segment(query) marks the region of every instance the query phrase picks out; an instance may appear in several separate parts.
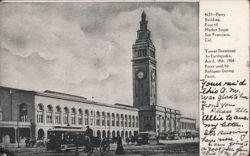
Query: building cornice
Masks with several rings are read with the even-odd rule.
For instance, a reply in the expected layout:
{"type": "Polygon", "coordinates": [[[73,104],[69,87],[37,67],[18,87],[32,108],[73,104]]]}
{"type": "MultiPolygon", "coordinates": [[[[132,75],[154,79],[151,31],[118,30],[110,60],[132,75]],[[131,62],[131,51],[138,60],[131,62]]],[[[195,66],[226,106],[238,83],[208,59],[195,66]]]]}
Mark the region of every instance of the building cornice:
{"type": "Polygon", "coordinates": [[[127,110],[134,111],[138,112],[139,110],[136,108],[132,106],[123,104],[118,105],[116,104],[113,105],[99,102],[95,101],[89,100],[87,98],[75,95],[72,95],[64,93],[52,91],[47,91],[43,92],[28,90],[14,88],[2,86],[0,86],[0,88],[11,90],[16,90],[21,93],[22,92],[28,92],[34,94],[34,96],[40,96],[52,98],[57,99],[72,101],[79,102],[83,104],[90,104],[95,105],[102,106],[119,109],[123,109],[127,110]]]}
{"type": "Polygon", "coordinates": [[[55,94],[48,93],[44,92],[36,92],[37,97],[38,96],[41,96],[46,97],[59,99],[66,100],[70,101],[79,102],[83,104],[88,104],[101,106],[113,108],[120,109],[124,109],[132,111],[136,111],[136,112],[140,111],[138,109],[128,105],[129,106],[121,105],[113,105],[99,102],[85,99],[86,98],[80,98],[68,97],[62,96],[55,94]]]}

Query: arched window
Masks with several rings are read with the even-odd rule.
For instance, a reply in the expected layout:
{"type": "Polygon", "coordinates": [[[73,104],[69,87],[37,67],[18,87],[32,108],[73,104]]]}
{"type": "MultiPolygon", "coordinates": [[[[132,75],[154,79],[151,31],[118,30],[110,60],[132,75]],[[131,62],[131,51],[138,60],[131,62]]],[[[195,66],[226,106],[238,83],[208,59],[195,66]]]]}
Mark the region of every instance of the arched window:
{"type": "Polygon", "coordinates": [[[112,113],[112,126],[115,126],[115,115],[116,114],[112,113]]]}
{"type": "Polygon", "coordinates": [[[128,124],[128,118],[126,114],[125,116],[125,127],[129,126],[128,125],[127,122],[128,124]]]}
{"type": "Polygon", "coordinates": [[[107,126],[110,126],[110,113],[107,113],[107,126]]]}
{"type": "Polygon", "coordinates": [[[81,109],[79,109],[78,112],[78,124],[81,125],[83,124],[83,113],[81,109]]]}
{"type": "Polygon", "coordinates": [[[51,105],[49,105],[47,106],[46,119],[47,124],[48,123],[52,123],[52,114],[53,110],[51,105]]]}
{"type": "Polygon", "coordinates": [[[102,126],[105,126],[105,112],[102,112],[102,126]]]}
{"type": "Polygon", "coordinates": [[[131,116],[129,114],[129,122],[128,126],[131,127],[131,116]]]}
{"type": "Polygon", "coordinates": [[[61,122],[61,109],[58,105],[56,108],[55,115],[55,122],[56,124],[60,124],[61,122]]]}
{"type": "Polygon", "coordinates": [[[120,119],[119,114],[116,114],[116,126],[119,127],[120,119]]]}
{"type": "Polygon", "coordinates": [[[99,126],[100,126],[100,113],[101,112],[97,111],[96,116],[96,125],[99,126]]]}
{"type": "Polygon", "coordinates": [[[65,124],[69,124],[69,111],[67,107],[64,108],[63,117],[63,123],[65,124]]]}
{"type": "Polygon", "coordinates": [[[43,123],[43,115],[44,109],[42,104],[38,104],[37,109],[37,123],[43,123]]]}
{"type": "Polygon", "coordinates": [[[89,111],[87,110],[85,110],[84,118],[85,120],[85,125],[89,125],[89,111]]]}
{"type": "Polygon", "coordinates": [[[28,113],[27,106],[26,104],[21,104],[19,107],[19,121],[23,122],[27,122],[27,117],[28,113]]]}
{"type": "Polygon", "coordinates": [[[121,125],[123,128],[124,124],[124,117],[122,113],[121,115],[121,125]]]}
{"type": "Polygon", "coordinates": [[[101,115],[99,111],[97,111],[96,114],[96,125],[99,126],[101,125],[101,115]]]}
{"type": "Polygon", "coordinates": [[[94,111],[91,111],[90,116],[90,126],[93,126],[94,124],[94,111]]]}
{"type": "Polygon", "coordinates": [[[75,108],[72,108],[71,111],[71,124],[75,125],[76,123],[76,112],[75,108]]]}

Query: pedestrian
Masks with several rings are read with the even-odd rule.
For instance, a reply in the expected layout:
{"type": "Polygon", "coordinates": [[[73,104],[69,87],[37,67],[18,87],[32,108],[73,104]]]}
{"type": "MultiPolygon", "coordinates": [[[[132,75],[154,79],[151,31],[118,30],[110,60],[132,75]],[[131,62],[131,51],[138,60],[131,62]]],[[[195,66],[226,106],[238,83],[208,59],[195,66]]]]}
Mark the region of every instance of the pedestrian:
{"type": "Polygon", "coordinates": [[[119,135],[119,137],[117,137],[117,148],[115,154],[119,155],[123,155],[125,153],[124,150],[122,143],[122,139],[119,135]]]}
{"type": "Polygon", "coordinates": [[[28,140],[28,147],[30,147],[31,142],[30,144],[31,141],[29,137],[28,140]]]}
{"type": "Polygon", "coordinates": [[[27,148],[28,147],[29,139],[27,137],[25,140],[25,147],[27,148]]]}
{"type": "Polygon", "coordinates": [[[126,137],[126,140],[125,140],[127,144],[129,144],[129,140],[130,141],[128,137],[126,137]]]}
{"type": "Polygon", "coordinates": [[[93,136],[93,131],[90,127],[89,129],[89,126],[87,126],[86,133],[86,135],[90,137],[91,140],[93,136]]]}
{"type": "Polygon", "coordinates": [[[159,144],[159,142],[160,138],[159,133],[156,138],[157,140],[157,144],[159,144]]]}

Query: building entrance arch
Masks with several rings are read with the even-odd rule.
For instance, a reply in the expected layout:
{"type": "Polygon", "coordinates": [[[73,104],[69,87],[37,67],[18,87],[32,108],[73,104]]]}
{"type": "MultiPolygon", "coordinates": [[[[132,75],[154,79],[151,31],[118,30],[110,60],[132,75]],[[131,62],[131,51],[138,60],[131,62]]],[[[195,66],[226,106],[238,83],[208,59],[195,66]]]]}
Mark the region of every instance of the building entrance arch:
{"type": "Polygon", "coordinates": [[[110,138],[110,131],[107,132],[107,137],[110,138]]]}
{"type": "Polygon", "coordinates": [[[121,132],[121,137],[124,138],[124,131],[121,132]]]}
{"type": "Polygon", "coordinates": [[[102,138],[105,138],[106,137],[106,133],[104,129],[102,132],[102,138]]]}
{"type": "Polygon", "coordinates": [[[45,133],[44,135],[44,130],[43,129],[39,129],[38,132],[38,140],[40,140],[44,139],[45,133]]]}
{"type": "Polygon", "coordinates": [[[128,131],[125,131],[125,137],[128,137],[128,131]]]}
{"type": "Polygon", "coordinates": [[[112,138],[115,138],[115,131],[112,131],[112,138]]]}
{"type": "Polygon", "coordinates": [[[97,132],[97,137],[101,138],[101,133],[99,129],[97,132]]]}

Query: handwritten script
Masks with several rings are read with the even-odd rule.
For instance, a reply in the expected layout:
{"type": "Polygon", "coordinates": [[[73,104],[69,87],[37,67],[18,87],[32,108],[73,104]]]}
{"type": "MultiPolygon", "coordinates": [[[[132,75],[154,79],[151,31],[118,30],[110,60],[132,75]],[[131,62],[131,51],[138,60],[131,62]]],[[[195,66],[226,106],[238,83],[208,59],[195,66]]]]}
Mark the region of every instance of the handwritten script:
{"type": "Polygon", "coordinates": [[[205,128],[201,136],[201,140],[203,143],[207,143],[208,146],[200,148],[202,155],[226,155],[230,156],[239,155],[247,155],[248,151],[247,149],[249,144],[248,139],[249,134],[248,130],[245,130],[244,125],[249,123],[248,109],[240,104],[243,101],[248,101],[249,97],[241,90],[247,85],[245,79],[241,80],[231,81],[209,81],[201,78],[200,82],[201,90],[200,88],[202,119],[201,125],[205,128]]]}

